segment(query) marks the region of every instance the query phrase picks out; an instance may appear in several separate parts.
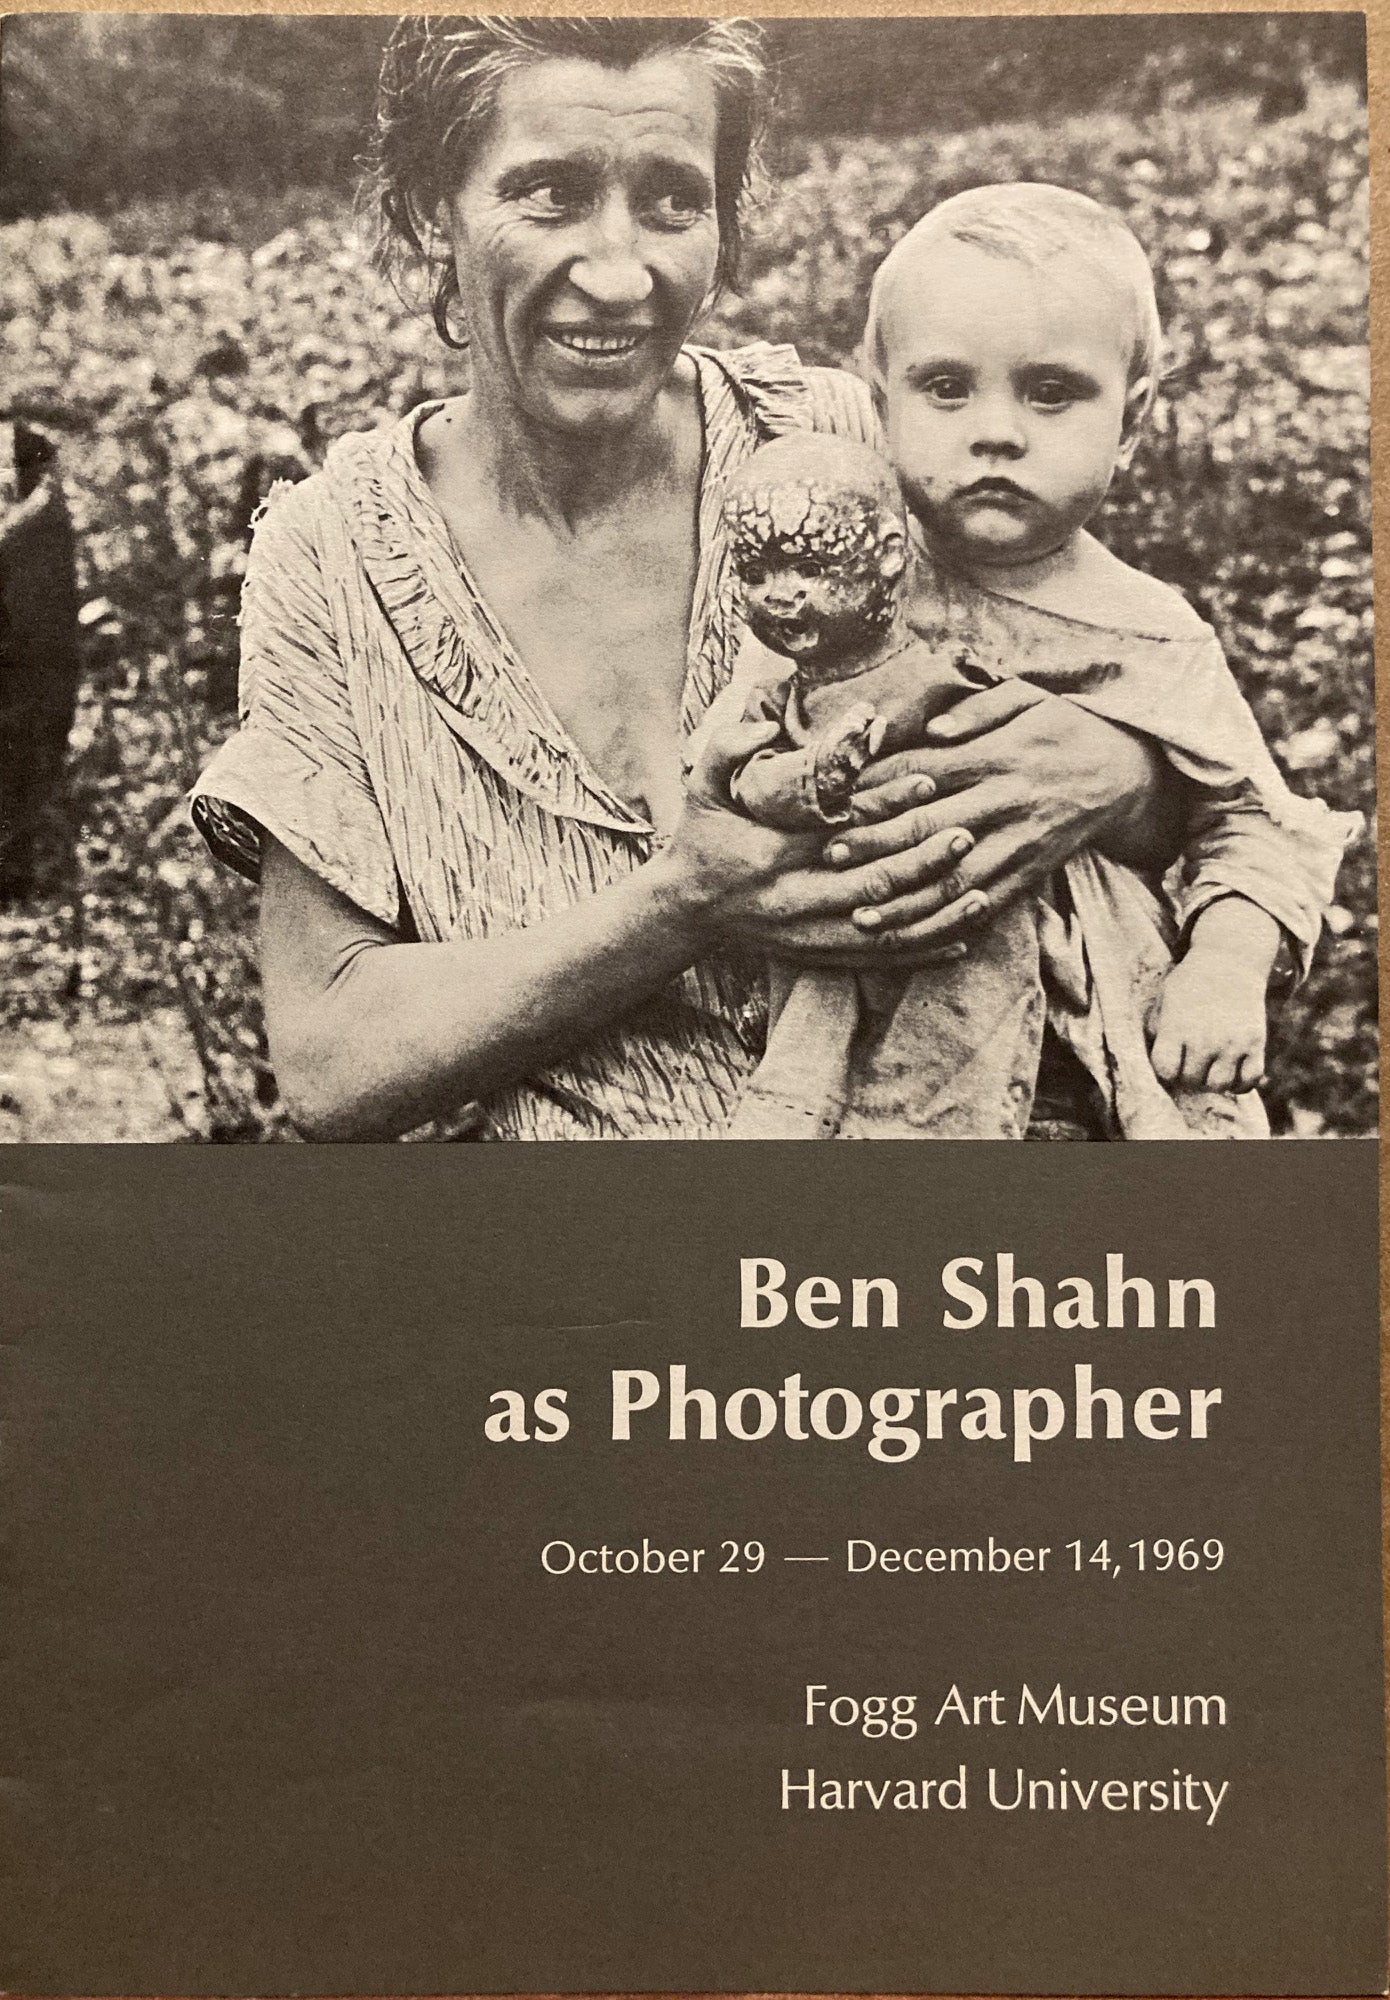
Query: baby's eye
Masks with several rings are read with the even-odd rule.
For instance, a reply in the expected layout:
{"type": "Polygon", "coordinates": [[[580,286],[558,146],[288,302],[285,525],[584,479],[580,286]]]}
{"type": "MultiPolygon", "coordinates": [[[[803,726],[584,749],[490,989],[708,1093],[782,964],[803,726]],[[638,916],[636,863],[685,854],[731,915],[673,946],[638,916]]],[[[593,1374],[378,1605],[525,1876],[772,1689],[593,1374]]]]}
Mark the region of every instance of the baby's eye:
{"type": "Polygon", "coordinates": [[[1091,401],[1099,392],[1099,384],[1089,375],[1073,370],[1043,370],[1024,376],[1018,385],[1020,393],[1032,407],[1044,413],[1064,412],[1077,404],[1091,401]]]}
{"type": "Polygon", "coordinates": [[[1062,410],[1077,400],[1076,386],[1066,378],[1044,377],[1030,385],[1028,395],[1035,406],[1043,410],[1062,410]]]}
{"type": "Polygon", "coordinates": [[[957,408],[963,406],[970,394],[970,384],[964,376],[952,372],[942,371],[925,379],[921,386],[929,401],[942,408],[957,408]]]}

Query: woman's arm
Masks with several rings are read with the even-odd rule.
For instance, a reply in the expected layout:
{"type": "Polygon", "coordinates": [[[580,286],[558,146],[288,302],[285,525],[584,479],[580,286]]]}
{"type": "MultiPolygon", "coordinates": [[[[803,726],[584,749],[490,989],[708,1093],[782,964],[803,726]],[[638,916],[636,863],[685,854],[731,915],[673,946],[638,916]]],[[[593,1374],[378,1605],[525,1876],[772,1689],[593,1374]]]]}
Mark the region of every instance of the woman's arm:
{"type": "Polygon", "coordinates": [[[1088,845],[1132,865],[1161,870],[1175,858],[1182,840],[1185,789],[1157,749],[1139,735],[1093,715],[1075,704],[1012,679],[967,698],[928,727],[932,745],[887,757],[866,771],[856,798],[866,823],[836,836],[825,849],[829,865],[859,873],[870,866],[869,895],[853,919],[859,929],[909,950],[965,938],[996,910],[1088,845]],[[950,828],[962,828],[972,843],[963,857],[926,878],[919,846],[950,828]]]}
{"type": "MultiPolygon", "coordinates": [[[[685,812],[669,844],[629,877],[541,923],[485,939],[409,944],[343,896],[267,835],[262,856],[262,969],[271,1056],[290,1116],[308,1138],[341,1140],[391,1138],[556,1060],[647,998],[699,957],[730,944],[826,962],[876,963],[886,948],[856,929],[849,914],[866,897],[871,868],[832,873],[817,863],[821,835],[790,836],[761,827],[728,810],[727,787],[732,770],[775,733],[776,724],[736,724],[712,735],[691,778],[685,812]]],[[[899,865],[914,891],[943,860],[943,843],[933,838],[899,865]]],[[[943,956],[934,945],[917,957],[943,956]]]]}
{"type": "Polygon", "coordinates": [[[314,1140],[392,1138],[557,1058],[658,989],[696,957],[696,937],[658,868],[641,869],[625,882],[541,924],[477,942],[403,943],[267,836],[262,859],[261,959],[270,1050],[282,1094],[297,1128],[314,1140]]]}

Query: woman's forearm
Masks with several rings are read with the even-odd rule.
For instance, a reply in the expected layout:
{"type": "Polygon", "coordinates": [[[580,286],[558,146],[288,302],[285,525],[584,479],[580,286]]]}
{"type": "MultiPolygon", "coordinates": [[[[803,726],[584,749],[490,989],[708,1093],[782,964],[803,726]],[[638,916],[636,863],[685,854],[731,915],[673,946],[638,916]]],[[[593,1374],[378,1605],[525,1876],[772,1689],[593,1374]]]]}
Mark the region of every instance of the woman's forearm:
{"type": "Polygon", "coordinates": [[[660,988],[692,962],[698,951],[697,926],[660,859],[597,895],[534,926],[479,940],[403,944],[270,840],[263,865],[262,956],[270,1048],[283,1098],[297,1127],[313,1140],[390,1139],[558,1059],[660,988]]]}

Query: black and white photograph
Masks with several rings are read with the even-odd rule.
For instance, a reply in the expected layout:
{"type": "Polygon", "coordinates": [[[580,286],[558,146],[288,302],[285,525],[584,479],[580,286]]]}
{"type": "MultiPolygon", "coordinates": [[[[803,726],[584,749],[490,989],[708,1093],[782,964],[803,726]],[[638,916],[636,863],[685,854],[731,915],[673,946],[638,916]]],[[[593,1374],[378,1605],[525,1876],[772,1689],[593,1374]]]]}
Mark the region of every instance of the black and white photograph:
{"type": "Polygon", "coordinates": [[[796,21],[92,15],[10,17],[3,35],[5,349],[0,1137],[15,1142],[874,1137],[1057,1140],[1370,1136],[1377,1125],[1365,33],[1354,13],[796,21]]]}

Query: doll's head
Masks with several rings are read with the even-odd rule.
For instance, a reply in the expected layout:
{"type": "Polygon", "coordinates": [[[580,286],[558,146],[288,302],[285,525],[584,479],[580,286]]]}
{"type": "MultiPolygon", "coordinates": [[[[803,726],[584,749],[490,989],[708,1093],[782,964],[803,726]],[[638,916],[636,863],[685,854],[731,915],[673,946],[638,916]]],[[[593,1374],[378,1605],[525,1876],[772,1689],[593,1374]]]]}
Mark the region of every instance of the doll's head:
{"type": "Polygon", "coordinates": [[[875,652],[894,623],[908,560],[906,519],[897,483],[888,462],[865,444],[825,434],[803,433],[784,436],[760,448],[732,478],[723,507],[746,620],[759,641],[816,674],[838,670],[875,652]]]}

